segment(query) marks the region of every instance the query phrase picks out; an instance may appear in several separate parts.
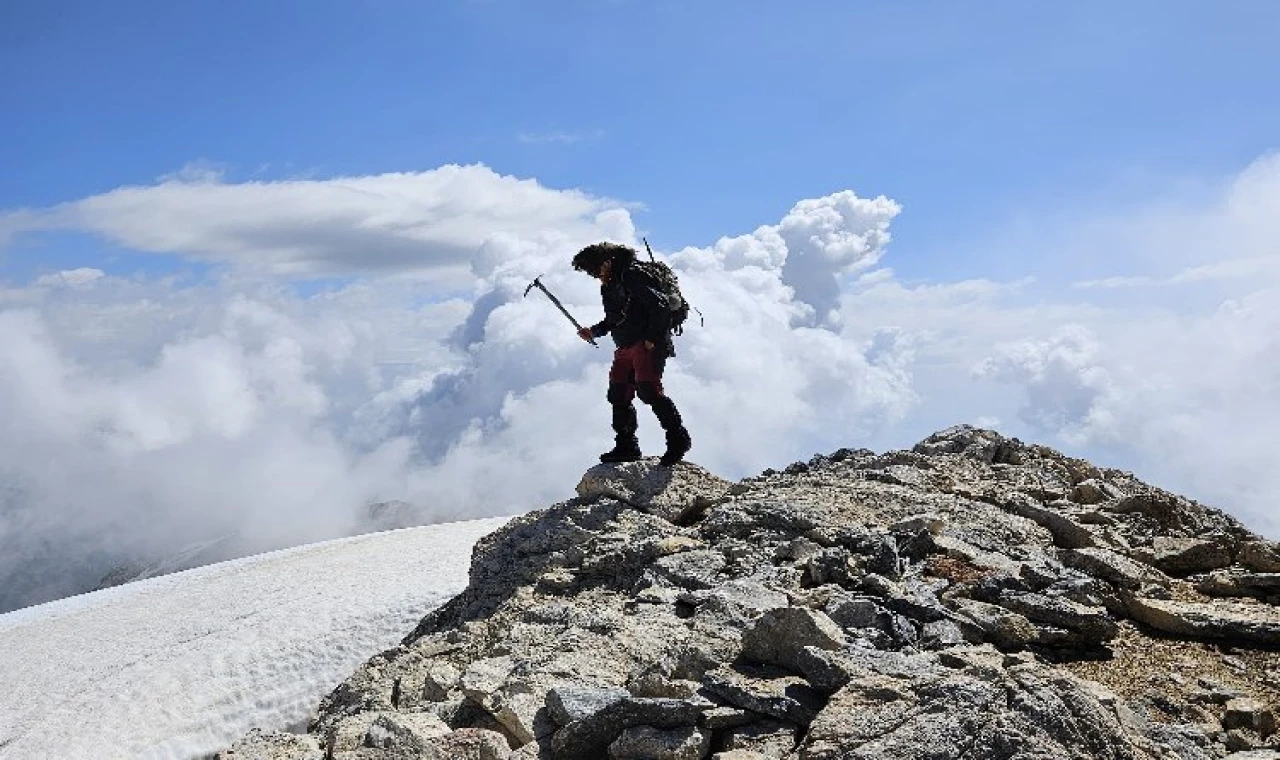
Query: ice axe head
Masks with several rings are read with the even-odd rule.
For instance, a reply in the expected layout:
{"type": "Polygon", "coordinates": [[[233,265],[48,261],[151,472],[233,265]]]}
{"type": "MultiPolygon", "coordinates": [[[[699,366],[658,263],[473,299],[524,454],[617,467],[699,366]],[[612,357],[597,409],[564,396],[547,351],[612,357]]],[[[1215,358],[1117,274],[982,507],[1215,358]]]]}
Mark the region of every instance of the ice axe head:
{"type": "MultiPolygon", "coordinates": [[[[539,288],[554,305],[574,326],[581,334],[584,329],[573,316],[555,296],[541,284],[540,279],[542,275],[538,275],[526,288],[524,295],[527,297],[528,292],[535,287],[539,288]]],[[[592,336],[583,336],[594,345],[598,345],[592,336]]]]}

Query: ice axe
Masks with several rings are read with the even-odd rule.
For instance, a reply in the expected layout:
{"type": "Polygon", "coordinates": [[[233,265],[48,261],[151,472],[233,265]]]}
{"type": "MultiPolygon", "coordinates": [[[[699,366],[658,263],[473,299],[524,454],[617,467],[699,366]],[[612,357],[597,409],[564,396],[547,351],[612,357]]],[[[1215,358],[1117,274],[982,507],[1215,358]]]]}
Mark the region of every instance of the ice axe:
{"type": "MultiPolygon", "coordinates": [[[[584,329],[562,304],[557,297],[552,294],[540,281],[542,275],[538,275],[526,289],[523,294],[526,298],[530,290],[536,287],[542,291],[575,327],[580,332],[584,329]]],[[[592,336],[586,339],[594,346],[599,346],[592,336]]]]}

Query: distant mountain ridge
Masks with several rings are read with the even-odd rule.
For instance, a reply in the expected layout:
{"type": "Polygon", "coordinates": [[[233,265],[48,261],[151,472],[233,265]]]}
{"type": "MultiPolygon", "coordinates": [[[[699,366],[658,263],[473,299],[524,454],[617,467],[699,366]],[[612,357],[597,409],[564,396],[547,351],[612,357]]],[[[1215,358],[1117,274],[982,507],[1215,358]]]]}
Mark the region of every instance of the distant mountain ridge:
{"type": "Polygon", "coordinates": [[[1254,535],[1229,515],[1144,483],[1131,475],[974,427],[960,426],[935,433],[908,451],[843,450],[731,484],[688,462],[666,470],[649,461],[593,467],[584,475],[575,498],[514,519],[475,545],[467,590],[426,617],[400,646],[376,655],[322,701],[306,736],[255,730],[218,756],[222,758],[398,759],[677,758],[836,760],[1035,760],[1067,758],[1211,760],[1280,757],[1275,711],[1280,695],[1280,545],[1254,535]]]}

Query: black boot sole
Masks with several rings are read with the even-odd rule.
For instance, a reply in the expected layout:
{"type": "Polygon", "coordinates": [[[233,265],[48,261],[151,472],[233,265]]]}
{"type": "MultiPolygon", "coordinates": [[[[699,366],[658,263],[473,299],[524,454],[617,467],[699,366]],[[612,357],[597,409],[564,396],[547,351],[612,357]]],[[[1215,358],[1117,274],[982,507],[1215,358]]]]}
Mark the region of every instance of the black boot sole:
{"type": "Polygon", "coordinates": [[[659,466],[670,467],[676,463],[681,461],[691,448],[691,444],[674,449],[670,449],[662,455],[659,461],[659,466]]]}

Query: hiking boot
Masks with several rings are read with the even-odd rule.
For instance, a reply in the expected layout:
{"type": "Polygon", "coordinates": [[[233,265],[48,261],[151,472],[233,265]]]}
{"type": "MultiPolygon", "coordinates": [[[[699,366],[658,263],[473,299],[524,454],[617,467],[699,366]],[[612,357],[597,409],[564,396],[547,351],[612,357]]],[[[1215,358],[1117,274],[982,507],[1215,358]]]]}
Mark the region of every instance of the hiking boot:
{"type": "Polygon", "coordinates": [[[669,467],[682,460],[684,456],[691,448],[691,438],[686,430],[681,429],[668,436],[666,451],[659,460],[660,466],[669,467]]]}
{"type": "Polygon", "coordinates": [[[612,463],[636,461],[641,459],[642,455],[637,443],[619,443],[611,450],[600,455],[599,459],[603,463],[612,463]]]}

